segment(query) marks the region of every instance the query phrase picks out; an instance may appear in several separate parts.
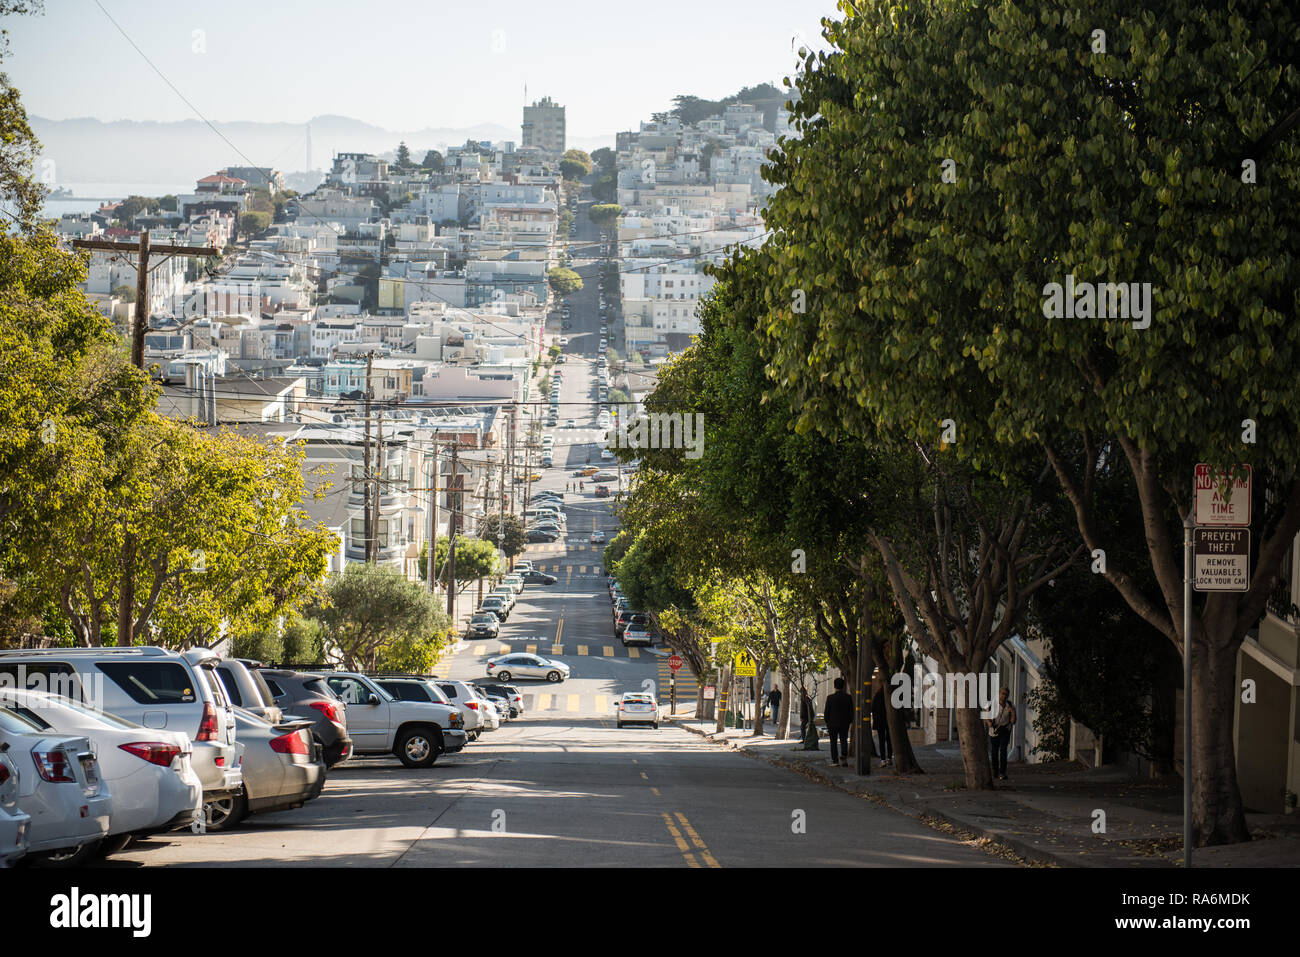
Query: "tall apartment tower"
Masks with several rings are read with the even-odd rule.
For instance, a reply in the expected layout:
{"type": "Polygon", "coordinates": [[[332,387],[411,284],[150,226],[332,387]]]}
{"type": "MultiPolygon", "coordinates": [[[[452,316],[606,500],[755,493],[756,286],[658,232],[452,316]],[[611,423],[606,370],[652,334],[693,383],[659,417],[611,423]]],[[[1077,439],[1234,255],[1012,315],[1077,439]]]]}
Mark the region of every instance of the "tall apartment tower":
{"type": "Polygon", "coordinates": [[[536,147],[550,153],[563,154],[566,149],[566,130],[565,107],[557,104],[548,96],[523,109],[522,135],[521,147],[536,147]]]}

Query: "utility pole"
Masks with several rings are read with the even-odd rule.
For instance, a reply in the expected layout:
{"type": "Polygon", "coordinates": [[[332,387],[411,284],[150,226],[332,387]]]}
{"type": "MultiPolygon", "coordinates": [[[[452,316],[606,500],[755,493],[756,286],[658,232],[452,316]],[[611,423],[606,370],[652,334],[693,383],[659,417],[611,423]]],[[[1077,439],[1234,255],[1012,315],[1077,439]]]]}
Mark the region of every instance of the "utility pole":
{"type": "Polygon", "coordinates": [[[365,379],[364,404],[364,425],[365,431],[364,448],[363,493],[364,500],[363,511],[365,554],[367,563],[373,562],[372,553],[372,542],[374,535],[372,524],[371,500],[372,486],[371,479],[372,469],[370,425],[372,396],[371,379],[373,352],[367,355],[365,379]]]}
{"type": "Polygon", "coordinates": [[[870,646],[865,634],[865,629],[859,628],[856,653],[856,685],[854,691],[856,714],[855,770],[858,775],[870,775],[873,746],[871,738],[871,721],[872,679],[873,669],[870,646]]]}
{"type": "Polygon", "coordinates": [[[144,368],[144,342],[150,316],[149,287],[150,258],[154,256],[166,256],[157,265],[177,255],[206,257],[220,255],[222,250],[212,247],[161,245],[151,245],[148,229],[142,229],[138,244],[103,240],[74,240],[72,244],[75,248],[115,252],[137,252],[138,260],[136,265],[137,277],[135,320],[131,332],[131,360],[133,365],[140,369],[144,368]]]}
{"type": "Polygon", "coordinates": [[[432,454],[431,473],[428,483],[430,494],[430,521],[427,542],[428,551],[426,567],[429,594],[435,594],[435,570],[438,494],[438,467],[436,437],[435,432],[435,442],[432,446],[432,454]]]}
{"type": "MultiPolygon", "coordinates": [[[[212,247],[198,247],[165,245],[151,246],[148,229],[142,229],[138,244],[103,240],[73,240],[74,248],[116,252],[136,252],[138,256],[135,319],[131,331],[131,362],[138,369],[144,370],[144,347],[149,318],[149,260],[152,255],[216,256],[222,251],[212,247]]],[[[121,556],[121,583],[119,597],[117,642],[119,646],[131,646],[133,637],[135,589],[134,584],[134,571],[136,540],[134,533],[125,531],[121,556]]]]}
{"type": "Polygon", "coordinates": [[[381,500],[384,490],[383,478],[385,466],[385,447],[382,428],[383,413],[381,408],[377,415],[377,440],[374,458],[375,462],[374,474],[372,478],[373,491],[371,498],[373,513],[371,525],[373,532],[373,550],[374,556],[370,563],[378,563],[380,548],[380,533],[381,500]]]}
{"type": "Polygon", "coordinates": [[[460,484],[458,465],[459,435],[452,446],[451,477],[448,488],[449,508],[450,512],[449,521],[448,589],[447,598],[447,612],[455,628],[456,567],[456,540],[461,504],[461,497],[458,491],[460,484]],[[456,494],[454,504],[452,498],[453,490],[456,494]]]}

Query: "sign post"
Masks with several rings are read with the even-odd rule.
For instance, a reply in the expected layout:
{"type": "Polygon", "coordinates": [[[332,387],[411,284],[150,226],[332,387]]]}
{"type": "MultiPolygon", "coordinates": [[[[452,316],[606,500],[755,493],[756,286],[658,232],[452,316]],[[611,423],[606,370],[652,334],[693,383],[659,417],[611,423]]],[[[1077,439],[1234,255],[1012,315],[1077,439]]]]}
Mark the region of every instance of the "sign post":
{"type": "Polygon", "coordinates": [[[1253,473],[1250,465],[1239,465],[1231,470],[1216,468],[1207,463],[1197,463],[1194,472],[1194,510],[1184,520],[1184,605],[1183,610],[1184,700],[1183,785],[1184,813],[1184,868],[1192,865],[1192,821],[1191,798],[1192,761],[1192,658],[1195,629],[1192,605],[1192,592],[1247,592],[1250,584],[1250,534],[1253,473]]]}

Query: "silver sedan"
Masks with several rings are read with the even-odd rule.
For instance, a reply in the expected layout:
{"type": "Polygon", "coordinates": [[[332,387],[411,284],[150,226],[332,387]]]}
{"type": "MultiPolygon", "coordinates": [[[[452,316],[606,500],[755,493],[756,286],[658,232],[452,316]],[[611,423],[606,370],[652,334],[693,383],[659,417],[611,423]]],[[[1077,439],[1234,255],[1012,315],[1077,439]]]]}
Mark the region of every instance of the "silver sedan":
{"type": "Polygon", "coordinates": [[[514,653],[491,658],[487,663],[487,671],[489,676],[505,681],[521,677],[541,678],[553,682],[559,682],[567,679],[570,674],[570,667],[563,662],[525,653],[514,653]]]}

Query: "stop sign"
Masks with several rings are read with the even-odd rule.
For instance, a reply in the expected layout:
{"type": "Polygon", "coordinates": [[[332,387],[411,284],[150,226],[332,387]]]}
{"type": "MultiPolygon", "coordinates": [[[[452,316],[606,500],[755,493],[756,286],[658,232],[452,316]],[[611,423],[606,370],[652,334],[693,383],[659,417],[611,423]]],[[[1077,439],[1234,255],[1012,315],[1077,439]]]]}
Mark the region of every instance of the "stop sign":
{"type": "Polygon", "coordinates": [[[668,660],[668,664],[671,670],[675,673],[682,669],[684,663],[683,659],[677,654],[673,654],[668,660]]]}

